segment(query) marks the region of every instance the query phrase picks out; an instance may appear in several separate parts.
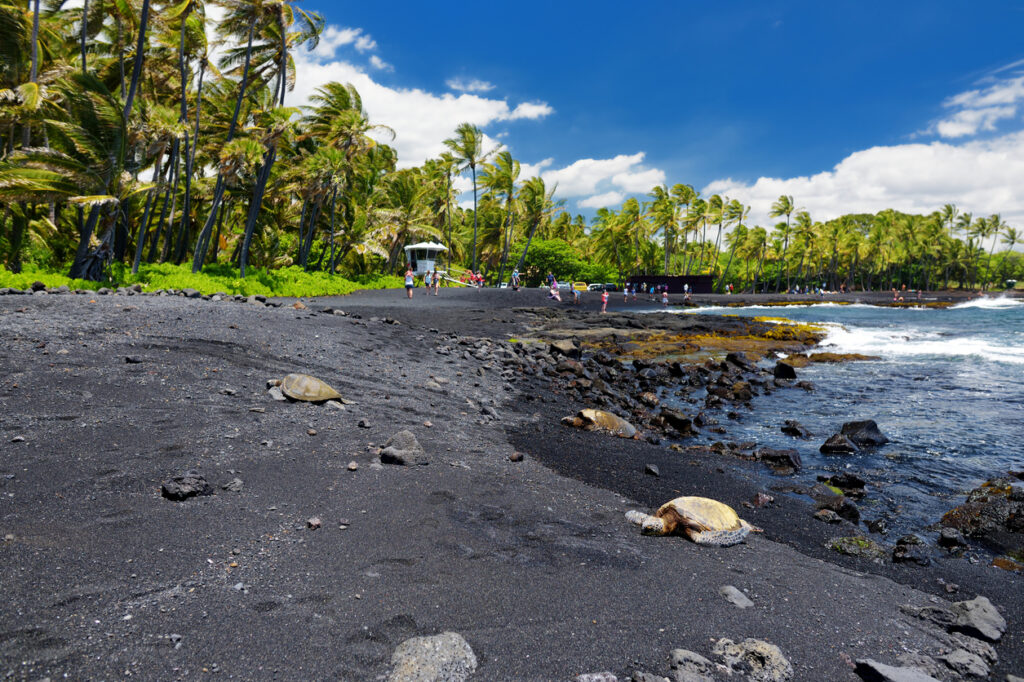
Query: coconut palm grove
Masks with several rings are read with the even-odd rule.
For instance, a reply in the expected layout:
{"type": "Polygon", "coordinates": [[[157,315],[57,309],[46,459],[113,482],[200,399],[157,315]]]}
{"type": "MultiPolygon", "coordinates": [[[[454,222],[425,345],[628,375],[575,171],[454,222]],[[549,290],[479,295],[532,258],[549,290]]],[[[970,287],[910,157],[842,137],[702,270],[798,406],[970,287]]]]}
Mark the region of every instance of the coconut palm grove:
{"type": "Polygon", "coordinates": [[[417,167],[401,168],[391,140],[403,133],[370,120],[353,85],[333,81],[318,88],[309,107],[288,101],[298,77],[292,53],[315,46],[325,25],[322,17],[288,0],[217,0],[219,22],[210,17],[206,0],[151,4],[150,0],[84,0],[81,7],[37,0],[15,3],[0,3],[0,118],[4,144],[0,157],[0,285],[21,286],[36,279],[88,288],[107,282],[244,291],[258,285],[277,294],[343,293],[356,286],[397,286],[405,263],[404,245],[424,240],[448,246],[444,267],[452,273],[479,272],[490,286],[505,282],[517,267],[527,284],[538,284],[546,273],[587,282],[617,282],[634,275],[712,275],[716,290],[771,292],[810,287],[875,290],[904,285],[913,288],[1001,288],[1024,275],[1020,230],[997,215],[974,215],[950,203],[918,216],[890,210],[820,220],[801,207],[800,196],[780,196],[771,209],[772,224],[751,224],[743,197],[703,196],[681,177],[588,217],[567,211],[557,189],[538,177],[522,177],[520,162],[507,150],[489,143],[478,126],[453,120],[445,152],[417,167]],[[470,180],[471,192],[455,191],[458,175],[470,180]]]}

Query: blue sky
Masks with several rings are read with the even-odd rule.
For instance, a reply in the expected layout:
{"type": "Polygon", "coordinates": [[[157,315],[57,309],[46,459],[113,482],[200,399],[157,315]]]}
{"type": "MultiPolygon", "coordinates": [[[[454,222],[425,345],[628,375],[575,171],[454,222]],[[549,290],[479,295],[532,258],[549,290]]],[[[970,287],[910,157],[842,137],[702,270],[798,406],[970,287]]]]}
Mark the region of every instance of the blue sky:
{"type": "Polygon", "coordinates": [[[524,165],[524,171],[557,183],[568,209],[589,214],[599,205],[616,206],[627,195],[643,195],[655,182],[685,182],[704,192],[719,191],[752,205],[756,221],[779,193],[788,193],[822,220],[852,210],[930,210],[949,200],[978,215],[1001,211],[1011,222],[1024,220],[1024,121],[1024,2],[721,2],[593,2],[436,4],[432,3],[331,3],[307,0],[302,7],[323,13],[330,27],[315,54],[300,55],[299,83],[290,103],[300,104],[315,86],[332,79],[354,82],[372,119],[393,126],[402,163],[413,166],[439,150],[440,141],[465,119],[481,126],[494,143],[503,142],[524,165]]]}

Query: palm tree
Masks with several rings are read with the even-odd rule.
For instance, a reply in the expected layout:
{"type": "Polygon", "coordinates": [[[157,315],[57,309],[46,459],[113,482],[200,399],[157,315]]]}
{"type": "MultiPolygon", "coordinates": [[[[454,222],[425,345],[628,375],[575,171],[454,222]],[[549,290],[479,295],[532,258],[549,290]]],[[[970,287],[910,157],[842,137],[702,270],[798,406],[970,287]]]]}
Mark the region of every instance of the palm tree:
{"type": "Polygon", "coordinates": [[[505,217],[502,222],[501,237],[501,253],[498,278],[499,282],[504,281],[503,277],[505,270],[511,240],[514,218],[515,185],[520,172],[520,164],[507,150],[498,153],[493,164],[485,164],[482,179],[482,183],[487,192],[503,199],[505,204],[505,217]]]}
{"type": "Polygon", "coordinates": [[[981,239],[993,239],[986,263],[986,272],[985,281],[983,288],[988,286],[991,282],[991,261],[998,237],[1008,226],[1002,218],[1000,214],[992,214],[986,222],[986,228],[981,239]]]}
{"type": "Polygon", "coordinates": [[[559,210],[564,202],[554,202],[553,197],[557,185],[549,190],[546,189],[544,181],[539,177],[532,177],[525,182],[520,190],[519,197],[522,207],[523,217],[529,227],[528,238],[515,269],[521,271],[524,265],[532,239],[538,227],[551,219],[552,215],[559,210]]]}
{"type": "Polygon", "coordinates": [[[731,200],[724,209],[724,218],[729,223],[735,223],[733,230],[727,235],[726,240],[730,248],[729,259],[723,271],[716,288],[718,292],[722,292],[726,277],[733,260],[737,247],[745,242],[747,231],[743,223],[746,219],[750,210],[750,206],[745,206],[737,200],[731,200]]]}
{"type": "Polygon", "coordinates": [[[455,137],[447,139],[443,142],[462,166],[460,172],[466,168],[471,169],[473,186],[474,202],[473,246],[472,270],[476,273],[478,265],[477,238],[478,231],[476,167],[488,158],[495,150],[483,152],[483,134],[480,128],[470,123],[462,123],[456,128],[455,137]]]}
{"type": "Polygon", "coordinates": [[[1005,268],[1015,245],[1022,242],[1021,236],[1017,229],[1009,226],[1005,225],[1003,230],[1001,243],[1007,245],[1007,251],[1001,262],[1000,273],[1000,280],[1005,279],[1005,268]]]}
{"type": "Polygon", "coordinates": [[[783,232],[783,248],[781,256],[781,264],[776,283],[776,291],[780,291],[782,272],[784,267],[786,270],[787,292],[790,287],[790,280],[788,267],[786,267],[786,258],[788,249],[790,233],[790,219],[793,212],[797,210],[794,203],[792,195],[782,195],[773,203],[769,215],[772,217],[786,216],[785,228],[783,232]]]}

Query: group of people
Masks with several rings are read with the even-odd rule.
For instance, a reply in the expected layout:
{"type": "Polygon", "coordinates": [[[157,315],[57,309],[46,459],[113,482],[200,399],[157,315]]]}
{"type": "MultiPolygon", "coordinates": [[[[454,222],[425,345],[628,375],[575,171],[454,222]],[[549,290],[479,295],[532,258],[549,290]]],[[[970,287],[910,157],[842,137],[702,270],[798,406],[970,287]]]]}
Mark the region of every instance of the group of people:
{"type": "MultiPolygon", "coordinates": [[[[428,296],[433,290],[433,295],[437,296],[439,291],[441,279],[439,270],[428,271],[423,276],[423,285],[426,289],[428,296]]],[[[413,291],[416,286],[415,275],[412,266],[408,266],[404,278],[404,284],[407,294],[407,298],[411,299],[413,296],[413,291]]]]}
{"type": "MultiPolygon", "coordinates": [[[[560,286],[553,273],[549,271],[546,278],[549,288],[549,293],[548,298],[561,302],[560,286]]],[[[573,302],[578,305],[581,301],[581,292],[574,286],[570,284],[569,288],[573,296],[573,302]]]]}

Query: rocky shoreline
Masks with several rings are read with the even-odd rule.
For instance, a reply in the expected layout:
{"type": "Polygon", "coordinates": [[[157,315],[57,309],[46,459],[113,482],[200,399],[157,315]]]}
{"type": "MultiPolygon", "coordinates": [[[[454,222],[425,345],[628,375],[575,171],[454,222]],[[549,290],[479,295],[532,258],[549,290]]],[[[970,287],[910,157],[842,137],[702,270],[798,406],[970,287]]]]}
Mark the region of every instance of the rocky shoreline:
{"type": "Polygon", "coordinates": [[[825,480],[813,504],[765,490],[752,467],[796,468],[791,454],[728,443],[728,419],[720,425],[704,410],[741,409],[749,393],[806,389],[763,355],[805,349],[815,338],[807,328],[765,339],[777,326],[757,321],[679,317],[657,322],[636,316],[546,306],[541,292],[445,291],[435,300],[398,301],[396,292],[360,292],[349,297],[300,302],[185,295],[7,296],[0,300],[0,328],[5,339],[0,404],[4,410],[2,581],[13,596],[3,608],[0,672],[10,678],[143,676],[185,679],[206,670],[251,679],[419,679],[432,666],[457,679],[564,679],[611,670],[585,679],[902,679],[883,666],[918,667],[936,679],[1005,678],[1023,667],[1020,577],[942,554],[921,566],[909,541],[886,551],[886,560],[836,553],[836,538],[852,538],[857,480],[825,480]],[[679,494],[698,494],[728,503],[766,532],[737,547],[710,550],[676,538],[643,538],[622,517],[626,509],[651,509],[679,494]],[[348,402],[336,406],[281,402],[268,395],[266,380],[304,371],[330,382],[348,402]],[[590,406],[610,410],[639,427],[643,439],[626,439],[565,427],[560,420],[590,406]],[[724,430],[718,447],[662,446],[684,441],[687,430],[724,430]],[[681,336],[700,338],[690,357],[666,362],[657,355],[681,336]],[[693,413],[662,409],[660,395],[670,390],[695,401],[693,413]],[[176,477],[201,492],[173,502],[160,489],[176,477]]]}

